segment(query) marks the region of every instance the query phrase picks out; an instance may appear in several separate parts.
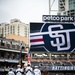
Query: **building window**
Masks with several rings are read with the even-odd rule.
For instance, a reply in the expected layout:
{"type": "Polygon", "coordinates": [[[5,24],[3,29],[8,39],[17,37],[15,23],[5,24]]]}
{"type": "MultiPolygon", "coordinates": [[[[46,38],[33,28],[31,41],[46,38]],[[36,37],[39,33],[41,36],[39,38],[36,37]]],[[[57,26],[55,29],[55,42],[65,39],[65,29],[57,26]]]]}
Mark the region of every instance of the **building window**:
{"type": "Polygon", "coordinates": [[[4,32],[4,28],[2,28],[2,35],[4,32]]]}
{"type": "Polygon", "coordinates": [[[0,35],[1,33],[1,27],[0,29],[0,35]]]}
{"type": "Polygon", "coordinates": [[[10,32],[12,35],[12,26],[10,26],[10,32]]]}
{"type": "Polygon", "coordinates": [[[8,35],[9,33],[9,25],[8,27],[8,35]]]}
{"type": "Polygon", "coordinates": [[[15,34],[15,26],[13,26],[13,34],[15,34]]]}
{"type": "Polygon", "coordinates": [[[65,15],[66,15],[66,12],[62,13],[65,15]]]}
{"type": "Polygon", "coordinates": [[[19,35],[20,28],[18,24],[18,26],[18,37],[19,35]]]}
{"type": "Polygon", "coordinates": [[[70,10],[75,9],[75,0],[69,0],[69,8],[70,10]]]}

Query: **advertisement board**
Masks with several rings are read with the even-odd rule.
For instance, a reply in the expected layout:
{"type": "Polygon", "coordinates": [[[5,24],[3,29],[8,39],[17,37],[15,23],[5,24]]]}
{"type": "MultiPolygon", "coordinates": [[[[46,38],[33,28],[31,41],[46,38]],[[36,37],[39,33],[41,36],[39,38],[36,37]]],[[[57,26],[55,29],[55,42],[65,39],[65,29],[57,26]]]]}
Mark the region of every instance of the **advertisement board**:
{"type": "Polygon", "coordinates": [[[75,24],[73,24],[65,23],[67,24],[63,23],[30,23],[30,51],[39,51],[54,52],[71,52],[75,51],[75,24]]]}

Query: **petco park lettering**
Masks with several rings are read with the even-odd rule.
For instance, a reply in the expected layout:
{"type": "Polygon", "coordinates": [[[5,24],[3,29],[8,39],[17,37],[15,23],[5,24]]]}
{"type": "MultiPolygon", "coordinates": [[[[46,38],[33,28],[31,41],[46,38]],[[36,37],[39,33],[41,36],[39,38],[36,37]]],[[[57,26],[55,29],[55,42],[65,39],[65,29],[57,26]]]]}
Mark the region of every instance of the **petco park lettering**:
{"type": "Polygon", "coordinates": [[[74,17],[72,16],[65,16],[53,15],[43,15],[42,20],[45,22],[74,22],[74,17]]]}

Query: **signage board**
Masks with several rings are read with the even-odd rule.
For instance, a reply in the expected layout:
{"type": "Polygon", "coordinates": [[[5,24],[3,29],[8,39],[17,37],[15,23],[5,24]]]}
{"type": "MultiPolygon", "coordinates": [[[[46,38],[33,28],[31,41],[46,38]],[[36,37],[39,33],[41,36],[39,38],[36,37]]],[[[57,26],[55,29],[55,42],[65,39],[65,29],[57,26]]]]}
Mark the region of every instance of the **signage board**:
{"type": "Polygon", "coordinates": [[[46,22],[74,22],[74,16],[69,16],[57,15],[43,15],[42,18],[43,21],[46,22]]]}
{"type": "Polygon", "coordinates": [[[54,52],[71,52],[75,51],[75,24],[66,24],[62,23],[64,24],[60,23],[62,24],[58,23],[30,23],[30,50],[33,51],[39,51],[54,52]]]}

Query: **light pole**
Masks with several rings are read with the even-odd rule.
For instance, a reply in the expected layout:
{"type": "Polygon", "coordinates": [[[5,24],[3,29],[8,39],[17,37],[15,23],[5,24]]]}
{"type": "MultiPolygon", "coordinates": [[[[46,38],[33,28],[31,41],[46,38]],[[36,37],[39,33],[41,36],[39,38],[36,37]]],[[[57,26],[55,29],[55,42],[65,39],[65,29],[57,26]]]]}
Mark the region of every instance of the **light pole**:
{"type": "Polygon", "coordinates": [[[51,12],[50,2],[52,1],[49,0],[49,16],[51,12]]]}
{"type": "Polygon", "coordinates": [[[52,9],[53,3],[54,5],[55,0],[49,0],[49,15],[53,14],[51,13],[54,12],[59,11],[56,9],[52,9]]]}

